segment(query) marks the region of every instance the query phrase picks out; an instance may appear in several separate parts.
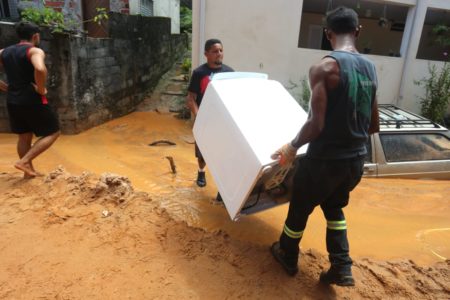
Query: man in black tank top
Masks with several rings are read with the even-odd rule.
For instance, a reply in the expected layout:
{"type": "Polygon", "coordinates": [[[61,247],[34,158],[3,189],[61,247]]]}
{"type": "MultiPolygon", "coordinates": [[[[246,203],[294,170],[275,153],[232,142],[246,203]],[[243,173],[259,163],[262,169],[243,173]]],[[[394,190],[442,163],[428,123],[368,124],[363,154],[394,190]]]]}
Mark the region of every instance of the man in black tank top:
{"type": "Polygon", "coordinates": [[[47,71],[44,60],[45,52],[37,47],[40,41],[40,30],[36,25],[28,22],[21,22],[16,25],[16,31],[20,41],[19,43],[0,50],[0,64],[6,72],[8,84],[0,80],[0,89],[7,92],[7,108],[12,132],[18,134],[18,140],[17,149],[20,160],[15,163],[16,168],[24,172],[24,178],[31,178],[38,175],[33,166],[32,160],[49,148],[59,136],[59,126],[57,117],[48,104],[46,84],[47,71]],[[32,146],[33,133],[39,138],[32,146]]]}
{"type": "Polygon", "coordinates": [[[308,119],[294,140],[277,150],[271,158],[280,159],[280,164],[287,165],[294,161],[298,149],[309,142],[306,156],[300,159],[294,178],[294,185],[287,218],[279,241],[273,244],[271,250],[274,257],[290,275],[296,275],[298,268],[299,244],[304,232],[308,217],[319,204],[327,221],[326,243],[331,265],[330,269],[320,275],[320,281],[327,284],[335,284],[343,286],[355,285],[351,270],[352,261],[349,255],[349,247],[347,237],[347,225],[342,208],[348,204],[349,192],[354,189],[359,182],[363,173],[364,157],[367,152],[365,145],[369,134],[379,131],[376,94],[377,80],[374,64],[358,53],[355,46],[355,41],[359,34],[358,16],[354,10],[340,7],[326,15],[327,27],[325,32],[334,50],[317,64],[311,67],[309,76],[312,93],[308,119]]]}

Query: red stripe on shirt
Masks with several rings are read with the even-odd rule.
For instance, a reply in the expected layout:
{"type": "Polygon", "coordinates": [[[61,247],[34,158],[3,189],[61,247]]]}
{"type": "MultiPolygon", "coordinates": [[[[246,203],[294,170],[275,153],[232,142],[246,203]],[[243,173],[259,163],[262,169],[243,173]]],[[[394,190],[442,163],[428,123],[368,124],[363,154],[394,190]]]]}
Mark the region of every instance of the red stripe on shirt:
{"type": "Polygon", "coordinates": [[[28,49],[27,47],[26,54],[27,58],[30,62],[31,61],[30,52],[29,54],[30,50],[34,47],[29,47],[28,49]]]}

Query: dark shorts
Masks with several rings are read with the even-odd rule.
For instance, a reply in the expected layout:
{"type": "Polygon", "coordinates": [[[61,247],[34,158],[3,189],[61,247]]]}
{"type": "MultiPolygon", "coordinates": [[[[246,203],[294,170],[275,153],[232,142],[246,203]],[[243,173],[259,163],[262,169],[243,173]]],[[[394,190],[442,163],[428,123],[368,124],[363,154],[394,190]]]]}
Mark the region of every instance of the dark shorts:
{"type": "Polygon", "coordinates": [[[201,152],[200,153],[200,149],[198,147],[197,143],[195,143],[195,154],[196,158],[198,158],[200,160],[204,161],[204,159],[201,152]]]}
{"type": "Polygon", "coordinates": [[[294,179],[294,184],[293,195],[296,201],[313,207],[318,205],[329,206],[337,208],[343,208],[348,204],[350,191],[354,189],[360,181],[363,173],[364,159],[363,155],[352,159],[330,160],[322,160],[305,157],[299,160],[299,164],[294,179]]]}
{"type": "Polygon", "coordinates": [[[9,116],[11,131],[17,134],[29,133],[32,132],[38,137],[50,135],[60,130],[58,119],[56,114],[51,107],[47,104],[25,105],[17,105],[8,103],[7,106],[9,116]]]}

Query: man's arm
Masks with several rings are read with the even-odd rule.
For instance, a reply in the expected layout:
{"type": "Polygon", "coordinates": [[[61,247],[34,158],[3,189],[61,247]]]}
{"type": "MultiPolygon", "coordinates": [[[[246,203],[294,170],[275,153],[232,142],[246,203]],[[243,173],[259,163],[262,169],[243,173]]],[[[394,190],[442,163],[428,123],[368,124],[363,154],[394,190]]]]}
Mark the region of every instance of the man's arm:
{"type": "MultiPolygon", "coordinates": [[[[0,90],[6,92],[8,91],[8,84],[5,82],[1,80],[0,81],[0,90]]],[[[3,63],[1,57],[3,50],[4,49],[0,49],[0,67],[3,67],[3,63]]]]}
{"type": "Polygon", "coordinates": [[[296,153],[299,148],[317,138],[323,130],[325,123],[325,116],[326,112],[328,91],[335,89],[339,82],[339,68],[335,60],[330,58],[325,58],[318,64],[311,67],[309,75],[311,88],[312,92],[311,97],[311,106],[307,120],[293,141],[285,145],[273,154],[271,158],[275,159],[280,158],[280,163],[281,165],[292,162],[295,158],[296,153]]]}
{"type": "Polygon", "coordinates": [[[188,91],[188,94],[186,99],[186,103],[189,108],[194,115],[195,116],[197,115],[198,109],[199,109],[197,104],[196,101],[197,94],[192,92],[188,91]]]}
{"type": "Polygon", "coordinates": [[[30,49],[29,53],[31,62],[34,67],[35,71],[34,73],[35,81],[36,85],[35,86],[36,92],[44,96],[47,92],[46,86],[47,74],[47,69],[45,63],[45,55],[44,51],[38,48],[34,47],[30,49]]]}
{"type": "Polygon", "coordinates": [[[367,133],[372,134],[378,132],[379,132],[379,115],[378,108],[377,97],[375,96],[372,104],[371,121],[369,128],[369,132],[367,133]]]}
{"type": "Polygon", "coordinates": [[[311,108],[306,122],[296,137],[290,144],[297,149],[317,138],[324,128],[327,103],[328,91],[335,89],[339,82],[339,67],[335,60],[331,58],[325,58],[318,64],[311,67],[309,75],[312,93],[311,94],[311,108]]]}

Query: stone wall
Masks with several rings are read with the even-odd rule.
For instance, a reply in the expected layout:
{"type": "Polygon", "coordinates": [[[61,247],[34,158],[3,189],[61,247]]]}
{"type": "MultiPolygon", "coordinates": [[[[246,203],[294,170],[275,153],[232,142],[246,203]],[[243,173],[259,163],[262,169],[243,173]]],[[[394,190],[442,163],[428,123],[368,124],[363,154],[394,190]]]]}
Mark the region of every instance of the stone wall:
{"type": "MultiPolygon", "coordinates": [[[[110,38],[100,39],[43,33],[43,41],[41,46],[47,53],[46,62],[49,70],[48,83],[48,98],[58,113],[63,132],[71,134],[90,128],[112,119],[132,112],[150,90],[155,87],[159,79],[186,51],[188,44],[187,35],[170,35],[170,18],[132,16],[112,13],[110,17],[109,32],[110,38]]],[[[2,24],[0,28],[1,32],[0,47],[11,44],[14,39],[14,32],[10,25],[2,24]]],[[[5,96],[3,93],[0,97],[0,132],[8,132],[5,104],[5,96]]]]}

